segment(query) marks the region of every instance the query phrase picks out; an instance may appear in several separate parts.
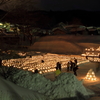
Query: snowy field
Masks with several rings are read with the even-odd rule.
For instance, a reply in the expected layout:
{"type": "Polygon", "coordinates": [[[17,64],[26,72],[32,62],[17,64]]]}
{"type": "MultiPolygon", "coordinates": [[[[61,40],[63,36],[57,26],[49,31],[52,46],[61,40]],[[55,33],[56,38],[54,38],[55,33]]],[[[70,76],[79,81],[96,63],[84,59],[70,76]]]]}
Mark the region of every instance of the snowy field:
{"type": "MultiPolygon", "coordinates": [[[[4,79],[4,77],[0,76],[0,100],[100,100],[100,75],[98,67],[98,63],[93,63],[88,60],[85,59],[85,57],[81,57],[80,55],[86,47],[99,47],[99,37],[93,37],[89,40],[90,37],[83,37],[83,41],[81,37],[75,36],[74,40],[72,35],[66,38],[65,36],[57,36],[57,38],[56,38],[52,36],[50,37],[44,37],[29,47],[30,50],[37,51],[41,51],[36,53],[32,52],[27,53],[19,52],[18,56],[19,55],[23,57],[15,57],[14,59],[14,53],[11,57],[11,54],[8,58],[6,55],[4,56],[3,65],[8,67],[12,66],[18,69],[14,71],[4,79]],[[78,61],[79,68],[77,72],[78,76],[77,77],[70,71],[71,72],[66,72],[66,65],[69,60],[73,60],[74,56],[78,61]],[[97,79],[96,81],[85,80],[84,78],[86,77],[87,73],[90,69],[94,69],[93,70],[97,79]],[[56,78],[55,77],[55,69],[57,61],[61,62],[62,66],[63,69],[61,74],[56,78]],[[37,68],[38,69],[40,73],[38,74],[34,74],[34,70],[37,68]],[[46,50],[46,53],[42,53],[43,50],[45,52],[46,50]],[[44,63],[41,62],[41,60],[44,60],[44,63]]],[[[2,72],[1,67],[0,70],[2,72]]]]}
{"type": "Polygon", "coordinates": [[[1,77],[0,81],[1,91],[0,95],[1,99],[0,100],[39,100],[63,100],[71,98],[69,99],[73,100],[85,100],[89,98],[91,96],[89,95],[94,95],[94,92],[84,87],[83,82],[77,79],[74,75],[73,73],[69,73],[63,72],[54,80],[53,81],[45,77],[47,76],[52,72],[51,74],[53,75],[55,71],[56,64],[59,60],[62,64],[62,69],[66,68],[67,65],[66,65],[69,60],[73,60],[74,57],[77,58],[78,62],[78,66],[79,65],[89,62],[89,61],[84,58],[84,57],[72,55],[65,55],[53,54],[47,53],[49,54],[33,56],[30,58],[29,56],[25,58],[14,59],[8,60],[3,60],[3,64],[9,67],[9,66],[13,66],[18,68],[18,71],[14,73],[11,74],[13,75],[9,75],[6,80],[1,77]],[[38,74],[35,74],[33,73],[35,68],[40,69],[38,70],[42,73],[38,74]],[[37,62],[36,66],[34,68],[34,63],[35,63],[37,62]],[[41,60],[44,60],[44,63],[41,62],[41,60]],[[31,70],[30,68],[29,66],[31,66],[31,70]],[[54,69],[52,70],[49,69],[54,69]],[[26,67],[27,66],[29,67],[26,67]]]}
{"type": "MultiPolygon", "coordinates": [[[[67,56],[69,55],[65,55],[55,54],[48,53],[46,54],[31,56],[32,57],[26,55],[26,57],[24,58],[10,59],[1,61],[3,62],[3,66],[12,66],[22,69],[34,72],[35,69],[38,69],[41,75],[42,74],[43,74],[55,71],[56,63],[59,62],[62,64],[62,68],[66,68],[67,66],[68,61],[72,60],[73,61],[75,56],[73,55],[71,55],[67,56]],[[43,59],[44,63],[41,62],[43,59]]],[[[78,56],[75,58],[79,61],[78,64],[87,62],[86,58],[84,57],[78,56]]]]}

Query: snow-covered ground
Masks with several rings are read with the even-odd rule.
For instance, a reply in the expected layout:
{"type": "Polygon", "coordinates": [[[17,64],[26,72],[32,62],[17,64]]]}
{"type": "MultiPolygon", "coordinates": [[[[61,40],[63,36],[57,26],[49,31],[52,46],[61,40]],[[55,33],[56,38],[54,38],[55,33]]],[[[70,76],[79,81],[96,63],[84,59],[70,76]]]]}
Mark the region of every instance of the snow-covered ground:
{"type": "Polygon", "coordinates": [[[1,77],[0,78],[0,100],[47,100],[47,97],[35,91],[34,91],[27,89],[24,88],[16,85],[11,82],[6,80],[1,77]]]}
{"type": "MultiPolygon", "coordinates": [[[[31,56],[31,57],[26,54],[26,57],[24,58],[10,59],[4,60],[2,61],[4,66],[12,66],[22,69],[34,72],[35,69],[38,69],[41,74],[45,74],[46,73],[55,71],[57,69],[55,69],[57,61],[58,62],[60,62],[62,66],[62,68],[66,68],[67,66],[68,61],[71,60],[73,61],[75,56],[73,55],[66,55],[54,54],[49,53],[45,54],[37,55],[31,56]],[[43,59],[44,63],[41,62],[43,59]]],[[[85,57],[82,57],[78,55],[76,57],[77,61],[78,59],[78,64],[88,62],[85,57]]]]}
{"type": "Polygon", "coordinates": [[[85,100],[89,98],[89,96],[95,94],[92,91],[88,90],[83,86],[82,81],[77,80],[77,78],[71,73],[63,73],[59,76],[57,78],[55,81],[50,81],[52,80],[46,79],[43,75],[39,74],[36,74],[30,73],[26,71],[21,70],[15,74],[11,76],[6,80],[1,77],[0,78],[0,100],[32,100],[52,100],[56,99],[73,98],[70,100],[85,100]],[[13,81],[11,82],[8,81],[13,81]],[[15,83],[11,83],[13,82],[14,82],[15,83]]]}
{"type": "MultiPolygon", "coordinates": [[[[32,45],[30,48],[31,49],[39,51],[54,52],[66,54],[68,56],[63,55],[59,55],[57,54],[51,58],[50,57],[52,56],[47,54],[42,56],[40,55],[43,53],[38,53],[38,56],[34,55],[33,56],[31,51],[26,58],[21,58],[17,59],[18,57],[15,59],[7,60],[3,61],[5,66],[6,65],[13,66],[18,68],[18,71],[17,71],[11,75],[8,76],[6,80],[1,76],[0,79],[0,100],[47,100],[94,100],[100,100],[100,94],[99,96],[100,90],[100,74],[98,68],[99,68],[97,63],[87,62],[88,61],[85,62],[83,58],[79,55],[75,55],[73,56],[70,54],[77,53],[75,54],[81,53],[85,47],[90,47],[92,46],[97,47],[100,45],[98,44],[90,42],[95,39],[97,41],[99,37],[95,38],[93,36],[91,41],[89,41],[86,36],[82,41],[82,37],[77,37],[72,40],[73,36],[66,39],[70,39],[67,41],[65,41],[66,38],[58,36],[57,37],[57,38],[51,36],[51,37],[44,38],[40,39],[43,41],[39,41],[32,45]],[[74,76],[73,72],[66,72],[66,64],[71,58],[72,60],[74,56],[75,57],[79,60],[77,61],[80,62],[82,61],[84,63],[79,63],[79,67],[80,67],[77,72],[78,73],[78,77],[74,76]],[[63,66],[63,69],[61,74],[56,78],[55,77],[54,70],[50,72],[49,72],[52,67],[54,68],[57,61],[61,61],[63,66]],[[93,69],[96,75],[97,80],[95,81],[89,81],[84,79],[87,73],[91,68],[93,69]],[[34,68],[32,67],[33,69],[28,71],[30,65],[33,66],[34,66],[34,60],[35,62],[35,68],[39,68],[40,64],[42,67],[43,68],[38,70],[42,71],[46,69],[46,73],[36,74],[33,73],[34,68]],[[85,43],[83,42],[86,38],[89,42],[90,43],[85,43]],[[42,59],[44,59],[44,66],[41,62],[42,59]],[[90,97],[91,94],[94,97],[90,97]],[[32,55],[32,57],[28,56],[31,55],[32,55]],[[49,59],[45,58],[48,57],[49,57],[49,59]],[[48,68],[49,71],[47,71],[48,68]],[[76,42],[73,41],[75,40],[76,42]],[[37,60],[35,59],[38,58],[37,60]],[[22,69],[25,68],[24,70],[22,69]]],[[[6,57],[5,55],[4,59],[6,57]]],[[[13,58],[12,55],[11,58],[13,58]]],[[[21,54],[20,52],[19,55],[21,54]]]]}
{"type": "MultiPolygon", "coordinates": [[[[55,79],[53,81],[51,80],[53,77],[51,77],[50,74],[54,75],[55,78],[54,71],[52,71],[52,73],[49,72],[40,74],[34,74],[31,70],[31,72],[27,70],[22,70],[24,69],[20,68],[16,72],[9,75],[6,80],[1,77],[1,81],[2,81],[0,86],[2,87],[1,90],[1,98],[0,100],[18,100],[16,99],[23,100],[49,100],[62,99],[67,98],[65,99],[71,98],[71,100],[85,100],[89,98],[90,96],[95,94],[94,92],[84,87],[83,82],[83,81],[78,80],[74,74],[72,73],[67,73],[65,69],[66,69],[66,67],[63,67],[64,72],[63,72],[55,79]],[[51,78],[48,78],[48,74],[50,77],[51,78]],[[6,98],[2,98],[5,97],[6,95],[6,98]]],[[[52,60],[56,59],[56,61],[55,62],[59,61],[66,62],[66,63],[62,65],[65,66],[65,64],[67,64],[67,61],[74,58],[75,56],[76,55],[70,56],[61,55],[63,56],[56,54],[48,54],[44,55],[44,66],[42,67],[46,68],[48,62],[52,59],[52,60]]],[[[83,58],[80,56],[76,56],[76,57],[78,60],[78,64],[79,66],[87,62],[89,62],[84,58],[83,58]]],[[[38,57],[39,56],[38,54],[36,58],[36,56],[31,56],[33,57],[28,59],[30,59],[30,62],[35,61],[32,59],[36,59],[38,58],[38,61],[36,62],[40,62],[41,61],[41,57],[38,57]]],[[[12,62],[8,60],[8,62],[5,62],[6,66],[7,65],[9,61],[11,63],[12,62]]],[[[16,65],[16,62],[13,63],[16,65]]],[[[37,67],[38,69],[38,65],[37,63],[37,67]]],[[[19,58],[19,59],[23,60],[20,58],[19,58]]],[[[50,67],[49,65],[48,69],[50,67]]],[[[54,68],[56,67],[54,66],[53,66],[54,68]]],[[[55,64],[56,66],[56,63],[54,63],[55,64]]],[[[23,68],[25,67],[24,65],[23,68]]],[[[52,62],[51,64],[53,64],[52,62]]],[[[27,60],[26,61],[27,63],[27,60]]],[[[29,61],[28,62],[29,64],[29,61]]]]}

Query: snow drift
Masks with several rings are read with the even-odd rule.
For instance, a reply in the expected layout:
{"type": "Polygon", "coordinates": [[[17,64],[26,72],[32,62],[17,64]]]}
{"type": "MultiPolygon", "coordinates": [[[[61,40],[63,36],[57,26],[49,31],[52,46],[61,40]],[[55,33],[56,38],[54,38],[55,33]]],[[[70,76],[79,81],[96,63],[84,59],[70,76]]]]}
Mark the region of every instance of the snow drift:
{"type": "Polygon", "coordinates": [[[0,100],[47,100],[48,99],[49,100],[47,97],[35,91],[29,90],[16,85],[11,82],[6,80],[1,77],[0,78],[0,100]]]}
{"type": "MultiPolygon", "coordinates": [[[[73,98],[70,100],[85,100],[90,97],[89,96],[94,94],[94,93],[90,91],[86,91],[88,90],[83,86],[82,81],[77,80],[76,76],[75,76],[71,73],[61,73],[57,78],[55,81],[51,81],[51,80],[45,78],[43,75],[39,74],[34,74],[34,73],[21,70],[19,72],[11,76],[9,76],[8,80],[12,81],[14,83],[19,86],[32,90],[38,92],[36,93],[44,94],[44,96],[48,97],[48,100],[50,97],[50,100],[57,100],[67,98],[73,98]]],[[[39,100],[41,99],[37,99],[35,100],[39,100]]]]}

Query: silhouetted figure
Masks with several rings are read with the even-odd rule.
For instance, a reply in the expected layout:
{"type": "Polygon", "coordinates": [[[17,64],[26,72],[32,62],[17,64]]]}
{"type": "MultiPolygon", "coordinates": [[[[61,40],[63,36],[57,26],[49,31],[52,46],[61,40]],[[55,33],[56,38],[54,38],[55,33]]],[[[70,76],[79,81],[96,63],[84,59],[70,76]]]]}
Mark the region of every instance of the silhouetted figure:
{"type": "Polygon", "coordinates": [[[58,69],[61,71],[61,63],[59,62],[57,62],[56,67],[58,69]]]}
{"type": "Polygon", "coordinates": [[[32,55],[31,55],[28,57],[32,58],[32,55]]]}
{"type": "Polygon", "coordinates": [[[72,68],[73,64],[71,60],[69,62],[69,70],[72,71],[72,68]]]}
{"type": "Polygon", "coordinates": [[[56,66],[56,68],[55,66],[56,70],[60,69],[56,66]]]}
{"type": "Polygon", "coordinates": [[[41,60],[41,63],[44,63],[44,60],[41,60]]]}
{"type": "Polygon", "coordinates": [[[59,63],[59,69],[61,72],[61,63],[59,63]]]}
{"type": "Polygon", "coordinates": [[[38,69],[35,69],[34,73],[39,73],[38,69]]]}
{"type": "Polygon", "coordinates": [[[74,61],[77,66],[77,60],[78,59],[74,58],[74,61]]]}
{"type": "Polygon", "coordinates": [[[67,71],[71,70],[70,69],[70,63],[68,61],[67,66],[67,71]]]}
{"type": "Polygon", "coordinates": [[[99,55],[99,60],[100,58],[100,53],[99,55]]]}
{"type": "Polygon", "coordinates": [[[67,67],[67,71],[72,71],[73,63],[71,60],[69,62],[68,60],[67,67]]]}
{"type": "Polygon", "coordinates": [[[73,61],[71,64],[71,72],[76,65],[75,61],[74,63],[73,61]]]}
{"type": "Polygon", "coordinates": [[[74,75],[78,76],[77,75],[76,71],[78,70],[78,65],[76,65],[73,69],[74,75]]]}
{"type": "Polygon", "coordinates": [[[70,71],[72,71],[74,63],[75,62],[70,61],[70,71]]]}
{"type": "Polygon", "coordinates": [[[0,66],[2,66],[2,59],[0,57],[0,66]]]}
{"type": "Polygon", "coordinates": [[[88,60],[88,56],[86,56],[87,61],[88,60]]]}

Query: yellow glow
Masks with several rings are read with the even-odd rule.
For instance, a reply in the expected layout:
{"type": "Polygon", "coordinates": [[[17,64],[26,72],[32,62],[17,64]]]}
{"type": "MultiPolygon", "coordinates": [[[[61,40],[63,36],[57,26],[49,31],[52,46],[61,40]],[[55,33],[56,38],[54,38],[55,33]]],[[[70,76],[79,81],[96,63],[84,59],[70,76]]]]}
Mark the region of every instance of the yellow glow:
{"type": "Polygon", "coordinates": [[[85,79],[93,81],[97,80],[96,79],[95,74],[92,69],[90,69],[87,74],[85,78],[85,79]]]}
{"type": "Polygon", "coordinates": [[[39,73],[42,74],[41,70],[39,73]]]}
{"type": "Polygon", "coordinates": [[[90,75],[85,76],[88,77],[90,75]]]}
{"type": "MultiPolygon", "coordinates": [[[[52,54],[48,54],[44,55],[44,57],[40,55],[36,56],[32,56],[32,58],[30,58],[27,56],[26,58],[12,59],[7,60],[3,60],[3,65],[7,66],[5,65],[9,66],[7,67],[12,66],[26,70],[34,72],[35,68],[36,68],[41,71],[39,73],[43,74],[46,73],[56,71],[56,67],[55,69],[56,65],[56,63],[59,61],[63,62],[62,63],[62,68],[66,68],[66,63],[67,65],[66,61],[67,62],[70,60],[71,56],[64,55],[52,54]],[[43,58],[45,62],[43,63],[41,63],[41,61],[43,58]]],[[[76,58],[78,59],[78,65],[82,63],[88,62],[88,61],[80,57],[76,58]]],[[[24,55],[22,54],[26,55],[26,53],[21,52],[17,54],[20,55],[24,55]]]]}
{"type": "Polygon", "coordinates": [[[1,22],[0,25],[3,25],[1,22]]]}
{"type": "Polygon", "coordinates": [[[92,78],[91,80],[93,81],[95,79],[92,78]]]}

